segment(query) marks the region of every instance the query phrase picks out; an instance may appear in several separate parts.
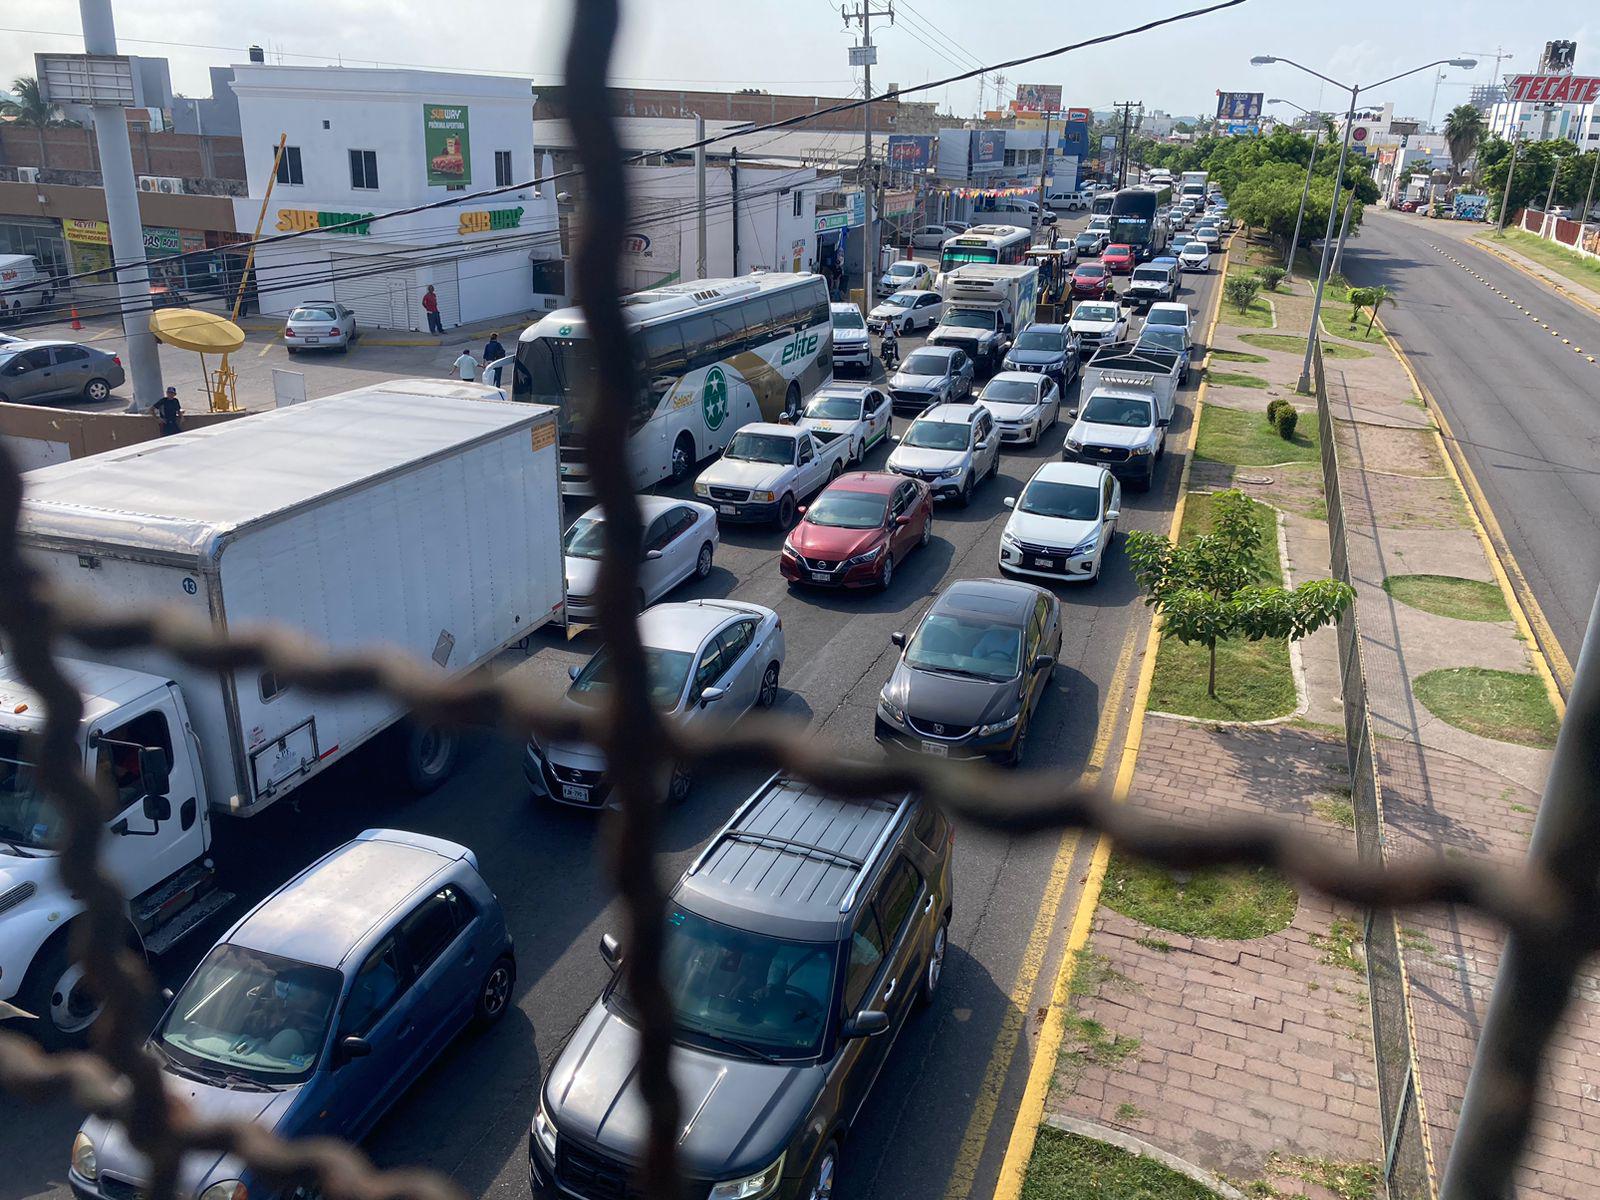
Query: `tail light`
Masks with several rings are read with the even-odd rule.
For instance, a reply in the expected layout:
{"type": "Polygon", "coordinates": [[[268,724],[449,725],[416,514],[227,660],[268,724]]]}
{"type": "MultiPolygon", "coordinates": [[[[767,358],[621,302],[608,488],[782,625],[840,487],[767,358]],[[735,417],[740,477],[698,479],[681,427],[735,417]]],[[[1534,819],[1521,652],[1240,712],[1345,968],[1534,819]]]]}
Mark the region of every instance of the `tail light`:
{"type": "Polygon", "coordinates": [[[122,362],[119,354],[112,354],[111,356],[112,360],[115,365],[122,366],[122,362]]]}
{"type": "Polygon", "coordinates": [[[289,337],[297,336],[296,331],[290,327],[286,327],[284,331],[284,336],[289,337]]]}

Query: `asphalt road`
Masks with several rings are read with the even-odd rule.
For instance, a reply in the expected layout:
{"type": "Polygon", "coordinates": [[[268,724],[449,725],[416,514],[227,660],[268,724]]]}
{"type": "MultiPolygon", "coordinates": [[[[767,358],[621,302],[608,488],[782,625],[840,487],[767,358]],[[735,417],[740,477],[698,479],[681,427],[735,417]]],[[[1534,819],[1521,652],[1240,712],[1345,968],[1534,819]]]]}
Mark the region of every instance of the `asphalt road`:
{"type": "MultiPolygon", "coordinates": [[[[447,836],[475,848],[487,878],[506,906],[520,959],[515,1010],[490,1034],[459,1040],[411,1089],[365,1145],[382,1165],[420,1164],[444,1171],[472,1197],[526,1197],[526,1133],[543,1073],[606,980],[596,941],[621,920],[601,859],[603,829],[594,815],[530,800],[520,774],[520,746],[479,733],[460,772],[431,798],[398,800],[371,785],[375,762],[354,758],[305,789],[298,806],[281,806],[244,825],[223,821],[216,852],[243,907],[320,853],[367,827],[387,825],[447,836]]],[[[1003,836],[961,828],[956,841],[956,897],[951,950],[939,1003],[907,1025],[846,1149],[840,1184],[846,1195],[924,1200],[945,1195],[952,1179],[972,1175],[971,1195],[992,1190],[1030,1062],[1017,1033],[1046,999],[1082,871],[1074,861],[1064,902],[1043,946],[1031,936],[1062,840],[1003,836]]],[[[725,528],[714,573],[676,596],[731,596],[774,607],[783,617],[788,657],[779,709],[845,754],[872,755],[872,710],[895,657],[889,633],[908,627],[939,586],[952,579],[995,575],[1004,496],[1015,496],[1037,466],[1057,456],[1066,425],[1059,424],[1037,449],[1005,452],[999,477],[980,488],[970,509],[939,508],[933,542],[902,566],[888,595],[837,595],[788,590],[775,567],[781,536],[775,529],[725,528]]],[[[1043,702],[1024,770],[1083,772],[1104,709],[1123,719],[1128,699],[1117,662],[1141,641],[1148,618],[1119,547],[1095,587],[1061,588],[1066,636],[1050,692],[1043,702]]],[[[28,1106],[0,1097],[0,1200],[39,1196],[68,1200],[64,1166],[77,1117],[66,1105],[28,1106]]],[[[703,778],[685,805],[668,812],[658,870],[672,879],[763,776],[753,772],[703,778]]],[[[566,669],[594,650],[592,634],[567,640],[551,630],[513,670],[553,690],[566,685],[566,669]]],[[[1121,528],[1166,530],[1182,464],[1176,452],[1167,454],[1154,491],[1125,495],[1121,528]]],[[[161,965],[162,983],[176,987],[210,943],[202,935],[161,965]]],[[[1186,297],[1203,318],[1219,276],[1186,279],[1186,297]]],[[[1187,444],[1193,387],[1183,392],[1169,444],[1187,444]]],[[[1108,745],[1113,768],[1121,722],[1108,745]]],[[[888,450],[881,446],[868,461],[879,466],[888,450]]]]}
{"type": "Polygon", "coordinates": [[[1347,244],[1344,274],[1361,285],[1387,285],[1393,302],[1382,310],[1384,321],[1405,349],[1414,369],[1439,403],[1563,652],[1575,664],[1600,580],[1600,367],[1571,348],[1600,349],[1600,318],[1470,243],[1455,226],[1370,209],[1359,238],[1347,244]],[[1445,251],[1494,284],[1487,286],[1440,251],[1445,251]],[[1536,322],[1493,289],[1507,294],[1537,315],[1536,322]]]}

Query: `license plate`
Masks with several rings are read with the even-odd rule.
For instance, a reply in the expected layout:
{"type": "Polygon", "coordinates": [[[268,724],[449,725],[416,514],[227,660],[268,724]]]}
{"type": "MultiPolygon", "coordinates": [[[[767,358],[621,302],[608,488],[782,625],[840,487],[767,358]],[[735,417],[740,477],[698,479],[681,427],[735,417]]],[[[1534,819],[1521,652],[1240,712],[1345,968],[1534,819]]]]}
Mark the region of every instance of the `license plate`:
{"type": "Polygon", "coordinates": [[[810,572],[810,577],[813,581],[822,582],[827,582],[831,580],[831,574],[824,572],[810,572]]]}
{"type": "Polygon", "coordinates": [[[931,756],[938,757],[948,757],[948,746],[942,743],[922,741],[921,746],[922,752],[931,756]]]}
{"type": "Polygon", "coordinates": [[[1052,570],[1056,569],[1056,561],[1048,558],[1036,558],[1032,560],[1033,566],[1039,569],[1052,570]]]}
{"type": "Polygon", "coordinates": [[[308,344],[318,344],[322,340],[318,337],[306,337],[302,339],[308,344]]]}
{"type": "Polygon", "coordinates": [[[738,508],[732,504],[718,504],[718,512],[725,514],[735,514],[738,508]]]}
{"type": "Polygon", "coordinates": [[[585,803],[589,802],[589,789],[578,785],[562,784],[562,798],[566,800],[585,803]]]}

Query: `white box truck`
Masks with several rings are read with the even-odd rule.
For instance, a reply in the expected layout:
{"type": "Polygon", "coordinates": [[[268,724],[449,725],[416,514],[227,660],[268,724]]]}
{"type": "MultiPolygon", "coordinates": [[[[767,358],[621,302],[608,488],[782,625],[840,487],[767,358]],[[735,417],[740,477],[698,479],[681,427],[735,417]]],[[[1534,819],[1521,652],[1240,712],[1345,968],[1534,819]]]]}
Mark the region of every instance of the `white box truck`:
{"type": "Polygon", "coordinates": [[[927,336],[927,344],[958,347],[966,351],[979,371],[993,371],[999,366],[1016,335],[1034,321],[1038,297],[1038,267],[1031,264],[969,263],[941,274],[937,287],[946,304],[940,322],[927,336]]]}
{"type": "Polygon", "coordinates": [[[1178,198],[1189,198],[1198,200],[1203,204],[1206,198],[1208,181],[1208,172],[1202,171],[1185,171],[1179,180],[1178,198]]]}
{"type": "MultiPolygon", "coordinates": [[[[50,584],[116,613],[174,607],[222,632],[267,622],[289,627],[336,652],[375,646],[392,648],[448,681],[472,672],[535,630],[563,617],[564,589],[555,410],[506,400],[482,384],[402,379],[27,473],[20,531],[26,554],[50,584]]],[[[102,854],[126,894],[129,943],[159,954],[227,903],[209,860],[213,814],[254,815],[393,726],[389,760],[416,791],[438,787],[454,765],[456,733],[414,721],[388,696],[319,696],[267,671],[211,671],[184,665],[157,649],[145,648],[62,662],[84,698],[77,750],[112,811],[102,854]]],[[[68,957],[67,935],[83,906],[63,885],[53,864],[61,815],[39,788],[30,760],[44,707],[5,658],[0,658],[0,998],[42,1019],[31,1023],[46,1043],[63,1044],[82,1034],[99,1013],[68,957]]]]}

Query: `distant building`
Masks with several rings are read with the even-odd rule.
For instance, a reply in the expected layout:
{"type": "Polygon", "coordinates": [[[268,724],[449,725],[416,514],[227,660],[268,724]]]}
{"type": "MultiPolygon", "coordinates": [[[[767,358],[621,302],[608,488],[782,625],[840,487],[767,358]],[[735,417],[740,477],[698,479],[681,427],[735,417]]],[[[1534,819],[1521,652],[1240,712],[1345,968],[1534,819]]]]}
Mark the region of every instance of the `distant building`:
{"type": "Polygon", "coordinates": [[[1514,132],[1522,139],[1543,141],[1564,139],[1573,142],[1584,152],[1600,147],[1600,104],[1549,103],[1502,100],[1490,106],[1486,118],[1490,133],[1502,138],[1510,138],[1514,132]]]}
{"type": "Polygon", "coordinates": [[[172,121],[174,130],[183,133],[240,136],[239,101],[232,89],[234,74],[233,67],[209,67],[211,95],[205,98],[193,98],[177,95],[172,99],[172,121]]]}

